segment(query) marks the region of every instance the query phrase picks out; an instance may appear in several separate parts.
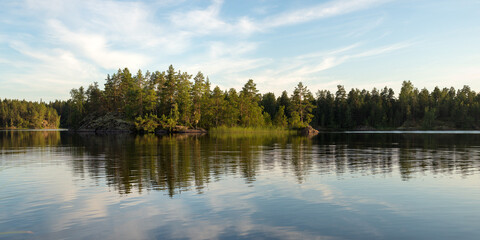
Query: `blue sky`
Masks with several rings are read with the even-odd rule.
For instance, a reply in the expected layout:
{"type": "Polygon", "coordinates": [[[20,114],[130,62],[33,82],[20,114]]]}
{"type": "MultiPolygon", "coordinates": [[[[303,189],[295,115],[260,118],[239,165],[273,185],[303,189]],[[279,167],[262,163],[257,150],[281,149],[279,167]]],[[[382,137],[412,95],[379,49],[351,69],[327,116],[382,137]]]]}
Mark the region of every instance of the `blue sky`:
{"type": "Polygon", "coordinates": [[[280,93],[283,89],[291,92],[300,80],[314,93],[319,89],[335,90],[338,83],[349,89],[354,88],[393,87],[397,94],[403,80],[411,80],[416,87],[432,90],[435,86],[460,88],[465,84],[480,92],[480,0],[347,0],[307,1],[276,1],[270,0],[214,1],[170,1],[34,0],[3,0],[0,14],[0,98],[14,98],[32,100],[68,99],[70,89],[88,85],[97,80],[102,87],[107,74],[115,72],[119,68],[127,67],[133,72],[139,70],[166,70],[171,63],[176,69],[194,74],[199,71],[209,76],[212,83],[224,89],[232,87],[239,89],[249,78],[254,79],[260,91],[280,93]]]}

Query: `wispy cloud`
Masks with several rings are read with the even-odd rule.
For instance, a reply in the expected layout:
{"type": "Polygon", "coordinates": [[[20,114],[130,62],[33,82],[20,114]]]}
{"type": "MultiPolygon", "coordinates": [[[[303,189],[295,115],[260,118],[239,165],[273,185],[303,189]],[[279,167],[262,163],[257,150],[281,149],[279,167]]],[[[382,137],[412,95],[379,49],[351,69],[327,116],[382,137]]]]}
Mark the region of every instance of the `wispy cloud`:
{"type": "Polygon", "coordinates": [[[223,4],[223,0],[213,0],[211,5],[204,9],[197,9],[185,12],[181,11],[171,13],[170,20],[175,27],[192,33],[197,35],[220,34],[248,34],[257,30],[256,24],[249,18],[245,16],[239,18],[232,23],[227,22],[221,19],[220,12],[223,4]]]}
{"type": "Polygon", "coordinates": [[[108,47],[108,41],[104,36],[97,34],[73,32],[69,30],[58,21],[50,21],[50,25],[56,35],[62,42],[67,44],[70,48],[77,50],[77,54],[82,55],[105,69],[114,69],[120,66],[128,66],[137,69],[146,65],[150,60],[148,56],[132,52],[116,50],[108,47]]]}
{"type": "MultiPolygon", "coordinates": [[[[387,2],[382,0],[335,0],[320,4],[295,9],[275,8],[258,15],[258,4],[248,11],[238,15],[225,15],[229,3],[219,0],[207,1],[205,6],[193,6],[185,2],[181,5],[174,1],[163,2],[79,0],[64,1],[56,0],[35,1],[26,0],[20,4],[16,4],[16,10],[0,20],[29,18],[33,21],[19,23],[16,34],[11,36],[6,32],[0,32],[0,43],[8,45],[17,55],[13,58],[2,57],[0,64],[20,66],[28,71],[4,73],[0,81],[18,84],[24,86],[30,83],[46,91],[38,94],[58,95],[57,92],[68,92],[71,88],[89,84],[94,81],[102,81],[106,74],[120,68],[160,70],[170,64],[192,73],[200,70],[209,75],[214,83],[227,87],[240,87],[248,78],[254,78],[256,82],[260,83],[259,87],[274,91],[286,88],[299,81],[310,81],[314,79],[326,79],[325,84],[336,82],[339,79],[328,79],[321,73],[340,65],[350,60],[383,54],[406,47],[402,45],[386,45],[382,47],[365,49],[369,40],[358,41],[336,48],[334,44],[324,48],[333,50],[319,51],[315,48],[313,53],[305,53],[301,51],[290,56],[283,56],[286,49],[264,50],[275,41],[281,41],[281,28],[343,15],[375,7],[387,2]]],[[[375,28],[383,22],[379,21],[369,25],[365,31],[375,28]]]]}
{"type": "Polygon", "coordinates": [[[230,26],[219,18],[219,14],[223,1],[219,0],[214,0],[211,5],[204,9],[197,9],[185,12],[181,11],[173,13],[170,17],[170,21],[176,26],[180,28],[187,29],[194,32],[201,34],[205,34],[210,33],[213,31],[229,28],[230,26]]]}
{"type": "Polygon", "coordinates": [[[17,42],[10,46],[24,55],[34,59],[34,65],[30,62],[24,62],[18,67],[22,67],[24,71],[17,73],[7,75],[9,80],[7,85],[19,84],[24,91],[32,91],[51,92],[55,93],[56,97],[63,97],[67,96],[70,89],[82,85],[103,79],[104,77],[97,69],[95,65],[80,60],[71,52],[60,49],[33,49],[23,43],[17,42]]]}
{"type": "MultiPolygon", "coordinates": [[[[414,45],[416,43],[410,42],[401,42],[393,44],[387,45],[375,48],[368,48],[362,47],[362,43],[357,43],[331,50],[299,55],[294,57],[278,59],[264,58],[242,58],[219,54],[212,54],[209,59],[199,64],[185,65],[181,68],[194,72],[201,70],[213,77],[211,79],[214,85],[218,85],[225,89],[231,87],[239,89],[248,79],[253,78],[261,91],[269,92],[273,92],[278,95],[284,90],[291,90],[300,81],[306,83],[310,89],[314,92],[320,89],[327,89],[331,90],[335,89],[337,85],[344,84],[341,79],[332,77],[324,72],[331,69],[354,60],[377,56],[385,55],[414,45]]],[[[376,84],[376,82],[371,84],[364,84],[356,87],[371,89],[376,84]]],[[[241,47],[233,45],[232,51],[241,47]]]]}
{"type": "Polygon", "coordinates": [[[264,70],[255,74],[255,79],[261,83],[263,89],[267,89],[278,94],[287,86],[292,87],[300,81],[312,83],[314,88],[317,88],[322,86],[328,89],[342,83],[337,79],[330,79],[326,76],[320,73],[338,66],[349,61],[357,59],[370,57],[387,54],[411,46],[415,43],[409,42],[401,42],[376,48],[366,49],[358,49],[362,45],[358,43],[330,51],[300,55],[293,58],[284,59],[269,66],[264,70]],[[325,81],[318,83],[323,78],[325,81]]]}
{"type": "Polygon", "coordinates": [[[389,45],[371,49],[366,51],[348,56],[350,58],[356,58],[373,56],[391,52],[394,51],[409,47],[415,44],[414,42],[408,41],[406,42],[402,42],[389,45]]]}
{"type": "Polygon", "coordinates": [[[214,42],[210,42],[208,43],[209,47],[209,55],[211,58],[215,58],[227,56],[230,57],[241,56],[247,53],[251,53],[257,49],[259,44],[254,42],[246,42],[232,43],[228,44],[220,41],[216,41],[214,42]]]}
{"type": "Polygon", "coordinates": [[[23,71],[9,72],[4,72],[0,80],[10,89],[18,88],[24,91],[36,92],[35,100],[39,96],[67,97],[70,88],[88,85],[94,81],[102,81],[107,73],[119,68],[128,67],[134,70],[147,67],[153,65],[153,57],[157,62],[169,55],[182,53],[188,44],[187,34],[180,32],[165,35],[165,28],[169,27],[156,24],[154,11],[141,2],[130,2],[86,0],[58,1],[54,0],[42,1],[33,1],[27,0],[20,4],[15,5],[16,9],[10,13],[10,18],[26,18],[34,20],[29,22],[10,23],[18,26],[14,33],[6,37],[6,33],[1,32],[0,43],[5,44],[15,53],[0,65],[15,66],[23,71]]]}
{"type": "MultiPolygon", "coordinates": [[[[173,13],[170,17],[170,21],[177,27],[199,34],[245,34],[249,35],[255,32],[261,32],[273,28],[303,23],[315,20],[337,16],[373,7],[389,1],[387,0],[336,0],[326,3],[295,10],[283,12],[272,16],[268,16],[263,19],[254,19],[247,16],[243,16],[237,19],[232,22],[228,22],[221,19],[220,12],[223,4],[223,0],[213,0],[211,5],[204,9],[197,9],[185,12],[181,11],[173,13]]],[[[254,11],[258,11],[257,7],[254,11]]]]}
{"type": "Polygon", "coordinates": [[[289,12],[282,13],[276,16],[271,17],[265,20],[262,25],[265,27],[277,27],[302,23],[314,20],[325,18],[332,17],[366,9],[383,3],[388,2],[385,0],[337,0],[314,6],[307,7],[303,9],[296,10],[289,12]]]}

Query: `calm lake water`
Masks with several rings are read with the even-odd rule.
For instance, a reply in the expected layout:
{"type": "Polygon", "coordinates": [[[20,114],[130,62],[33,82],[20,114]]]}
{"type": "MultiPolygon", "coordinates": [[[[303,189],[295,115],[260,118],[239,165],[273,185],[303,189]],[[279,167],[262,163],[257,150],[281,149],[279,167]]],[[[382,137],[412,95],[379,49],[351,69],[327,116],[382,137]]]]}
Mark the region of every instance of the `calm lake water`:
{"type": "Polygon", "coordinates": [[[185,136],[80,135],[56,131],[2,131],[0,135],[0,239],[480,239],[480,134],[461,132],[439,134],[433,133],[329,133],[310,138],[296,136],[256,135],[185,136]]]}

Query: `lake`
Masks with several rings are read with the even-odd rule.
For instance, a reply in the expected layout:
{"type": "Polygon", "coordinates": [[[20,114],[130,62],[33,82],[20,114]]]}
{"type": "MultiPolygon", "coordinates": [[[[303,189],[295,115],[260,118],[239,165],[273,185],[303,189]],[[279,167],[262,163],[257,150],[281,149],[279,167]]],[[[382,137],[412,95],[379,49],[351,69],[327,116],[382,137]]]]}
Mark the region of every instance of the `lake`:
{"type": "Polygon", "coordinates": [[[480,239],[480,134],[476,132],[410,132],[326,133],[310,138],[280,134],[226,135],[205,136],[185,135],[163,136],[118,134],[110,135],[74,134],[64,131],[0,131],[0,239],[480,239]]]}

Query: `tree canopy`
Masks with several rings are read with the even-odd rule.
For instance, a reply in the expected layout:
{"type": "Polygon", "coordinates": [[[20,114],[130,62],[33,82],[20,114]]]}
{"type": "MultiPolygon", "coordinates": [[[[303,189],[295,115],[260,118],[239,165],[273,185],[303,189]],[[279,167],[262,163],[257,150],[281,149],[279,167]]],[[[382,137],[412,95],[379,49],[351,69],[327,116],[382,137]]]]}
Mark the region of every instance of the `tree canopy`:
{"type": "Polygon", "coordinates": [[[4,99],[2,102],[0,99],[0,128],[9,129],[22,129],[31,128],[35,129],[54,128],[58,128],[60,123],[60,117],[55,109],[42,102],[41,103],[22,100],[12,100],[4,99]]]}
{"type": "Polygon", "coordinates": [[[76,128],[87,115],[95,114],[99,115],[111,112],[120,113],[126,120],[134,122],[139,130],[152,131],[158,128],[172,128],[179,125],[191,128],[209,128],[222,126],[299,128],[311,125],[318,128],[329,129],[362,129],[366,128],[387,129],[408,128],[439,129],[480,129],[480,95],[466,86],[459,90],[436,87],[431,93],[426,88],[419,90],[409,81],[404,81],[397,98],[392,88],[366,90],[353,88],[348,92],[343,85],[337,85],[337,91],[318,90],[315,95],[300,81],[290,96],[286,90],[277,98],[271,91],[261,95],[254,81],[250,78],[239,91],[233,88],[224,90],[217,86],[212,87],[210,80],[200,71],[194,76],[175,69],[171,64],[166,71],[144,72],[139,70],[133,75],[128,68],[120,69],[111,75],[107,75],[103,91],[96,82],[85,88],[71,89],[71,98],[67,101],[57,101],[47,104],[5,99],[0,106],[0,127],[9,127],[36,128],[58,126],[76,128]]]}

